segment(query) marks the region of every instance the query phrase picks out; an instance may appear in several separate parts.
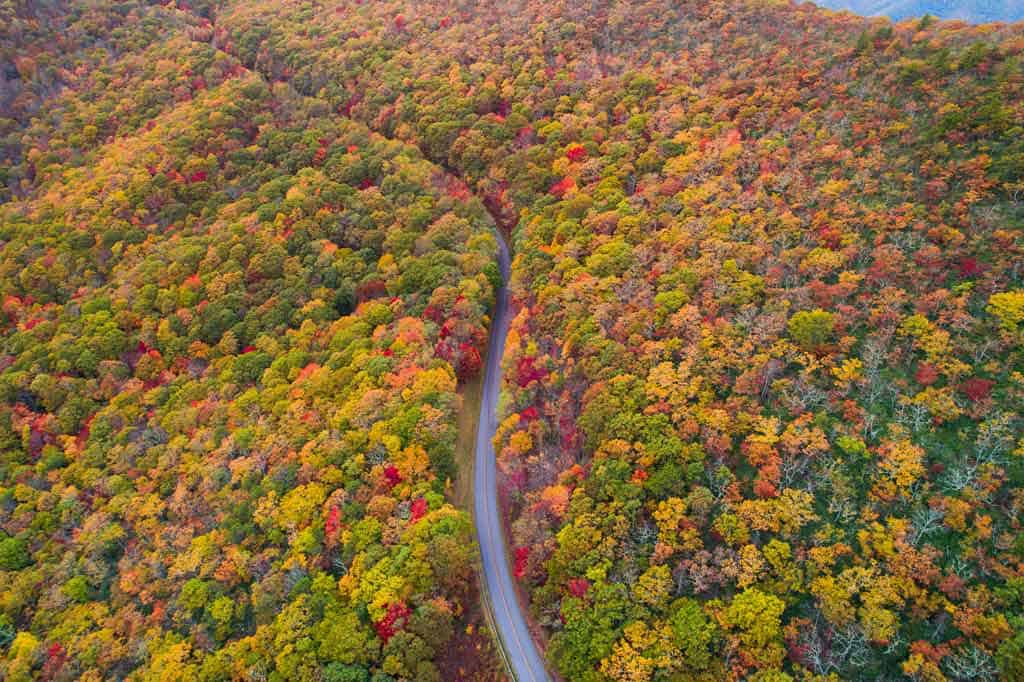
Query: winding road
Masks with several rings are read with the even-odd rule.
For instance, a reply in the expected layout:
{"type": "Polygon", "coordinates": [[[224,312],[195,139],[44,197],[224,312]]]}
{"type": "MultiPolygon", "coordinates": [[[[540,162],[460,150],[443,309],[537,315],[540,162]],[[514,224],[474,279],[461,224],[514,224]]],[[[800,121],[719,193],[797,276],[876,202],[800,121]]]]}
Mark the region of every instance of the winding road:
{"type": "MultiPolygon", "coordinates": [[[[507,284],[510,276],[510,251],[500,228],[500,216],[489,210],[498,244],[498,261],[503,282],[497,292],[494,312],[492,318],[475,443],[474,464],[474,517],[481,557],[482,571],[481,588],[492,625],[509,669],[517,682],[539,682],[551,680],[543,658],[530,633],[510,571],[503,526],[497,500],[496,458],[492,441],[498,424],[497,413],[501,380],[501,366],[510,320],[507,284]]],[[[461,181],[460,173],[438,158],[435,163],[447,173],[461,181]]],[[[263,70],[262,74],[268,81],[276,79],[263,70]]],[[[426,150],[422,150],[425,158],[432,159],[426,150]]],[[[256,65],[250,63],[248,67],[257,70],[256,65]]]]}
{"type": "Polygon", "coordinates": [[[507,284],[510,271],[510,254],[504,238],[497,229],[499,263],[503,282],[498,292],[491,326],[475,445],[474,484],[474,516],[481,556],[483,581],[487,604],[492,614],[492,622],[511,671],[518,682],[538,682],[550,679],[542,657],[532,637],[520,606],[509,566],[503,528],[497,498],[496,462],[493,439],[498,424],[497,411],[501,380],[501,365],[510,319],[507,284]]]}

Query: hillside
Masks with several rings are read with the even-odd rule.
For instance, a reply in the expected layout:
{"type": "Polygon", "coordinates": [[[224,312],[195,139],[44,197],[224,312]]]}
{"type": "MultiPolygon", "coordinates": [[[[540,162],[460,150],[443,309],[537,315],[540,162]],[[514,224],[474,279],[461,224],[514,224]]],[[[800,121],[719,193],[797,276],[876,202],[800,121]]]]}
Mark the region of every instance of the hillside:
{"type": "Polygon", "coordinates": [[[74,36],[116,26],[117,48],[89,42],[88,64],[62,74],[63,87],[47,92],[27,77],[20,98],[36,93],[10,126],[24,121],[10,173],[18,200],[0,206],[3,319],[0,427],[0,642],[5,652],[3,679],[369,679],[371,672],[409,679],[450,679],[468,666],[447,653],[467,645],[493,671],[489,642],[464,635],[476,598],[470,517],[445,501],[446,482],[453,478],[459,379],[477,371],[496,270],[490,218],[457,182],[408,145],[389,141],[281,83],[271,84],[210,44],[210,22],[189,11],[135,4],[89,2],[47,19],[74,36]]]}
{"type": "Polygon", "coordinates": [[[22,28],[5,34],[5,59],[16,66],[3,123],[7,203],[0,205],[0,293],[4,300],[0,386],[0,640],[6,679],[417,680],[501,675],[485,632],[464,615],[476,600],[472,519],[448,502],[461,383],[478,375],[499,278],[493,224],[511,234],[510,314],[496,439],[499,502],[510,532],[511,565],[553,671],[566,680],[1024,679],[1024,31],[1020,26],[868,19],[781,0],[466,3],[449,0],[224,0],[193,5],[86,1],[40,8],[14,3],[22,28]]]}

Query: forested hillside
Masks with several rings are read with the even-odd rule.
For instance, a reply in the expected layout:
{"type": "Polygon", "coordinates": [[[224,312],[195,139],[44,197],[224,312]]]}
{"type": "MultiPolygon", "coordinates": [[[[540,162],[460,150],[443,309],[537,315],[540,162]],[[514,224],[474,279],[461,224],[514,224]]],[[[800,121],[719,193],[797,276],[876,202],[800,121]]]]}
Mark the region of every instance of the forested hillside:
{"type": "Polygon", "coordinates": [[[504,405],[497,443],[514,563],[554,669],[567,680],[1024,679],[1024,28],[927,21],[892,24],[778,0],[469,3],[446,0],[224,0],[203,8],[110,6],[141,37],[147,17],[159,17],[164,37],[121,55],[88,38],[57,96],[22,83],[47,101],[5,122],[11,202],[2,208],[5,318],[1,569],[7,676],[187,676],[295,679],[427,679],[435,672],[472,575],[469,519],[443,502],[444,479],[451,475],[457,379],[475,374],[496,274],[485,206],[513,236],[512,292],[515,315],[504,360],[504,405]]]}
{"type": "MultiPolygon", "coordinates": [[[[191,10],[89,1],[48,18],[28,17],[36,36],[67,31],[89,47],[77,67],[61,45],[42,45],[36,61],[68,58],[55,94],[46,71],[24,72],[17,100],[26,104],[7,122],[12,163],[5,168],[16,200],[0,206],[2,341],[0,360],[0,639],[3,679],[247,679],[296,680],[452,679],[463,663],[449,656],[468,624],[462,612],[475,604],[472,526],[444,497],[454,470],[458,381],[477,372],[496,272],[490,218],[464,187],[408,145],[387,140],[282,83],[270,83],[209,43],[213,28],[191,10]]],[[[485,638],[475,655],[493,669],[485,638]]]]}

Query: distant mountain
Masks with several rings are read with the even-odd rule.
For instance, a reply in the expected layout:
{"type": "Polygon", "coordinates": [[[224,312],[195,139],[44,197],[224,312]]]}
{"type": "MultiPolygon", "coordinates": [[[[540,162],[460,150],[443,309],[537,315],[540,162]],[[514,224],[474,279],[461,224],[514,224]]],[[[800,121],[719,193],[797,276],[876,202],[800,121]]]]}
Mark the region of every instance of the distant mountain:
{"type": "Polygon", "coordinates": [[[945,19],[959,19],[976,23],[1000,21],[1009,22],[1024,21],[1024,2],[1020,0],[816,0],[817,5],[837,10],[847,9],[862,15],[873,16],[887,16],[896,20],[928,14],[945,19]]]}

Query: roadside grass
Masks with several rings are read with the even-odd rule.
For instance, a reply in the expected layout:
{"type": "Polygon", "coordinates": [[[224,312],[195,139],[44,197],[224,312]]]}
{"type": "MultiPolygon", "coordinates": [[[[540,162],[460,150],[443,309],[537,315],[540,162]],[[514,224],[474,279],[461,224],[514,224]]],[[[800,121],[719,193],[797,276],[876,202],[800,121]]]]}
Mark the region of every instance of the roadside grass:
{"type": "Polygon", "coordinates": [[[473,487],[475,464],[475,439],[480,412],[483,378],[482,374],[458,388],[463,402],[457,418],[457,436],[455,448],[456,477],[449,492],[452,503],[458,508],[472,514],[474,494],[473,487]]]}

